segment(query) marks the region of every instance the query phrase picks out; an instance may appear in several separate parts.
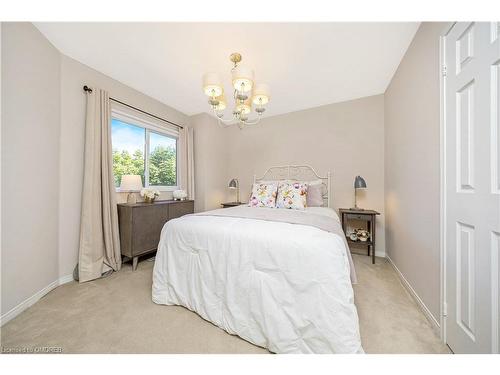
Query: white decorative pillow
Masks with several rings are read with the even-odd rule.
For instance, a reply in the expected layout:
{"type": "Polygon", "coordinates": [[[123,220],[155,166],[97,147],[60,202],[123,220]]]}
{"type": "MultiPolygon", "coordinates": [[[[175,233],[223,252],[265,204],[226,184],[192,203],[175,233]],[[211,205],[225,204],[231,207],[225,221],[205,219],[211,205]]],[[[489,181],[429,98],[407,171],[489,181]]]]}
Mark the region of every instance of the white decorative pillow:
{"type": "Polygon", "coordinates": [[[278,208],[297,209],[304,209],[307,205],[307,191],[308,187],[307,183],[295,181],[280,181],[278,188],[278,195],[276,204],[278,208]]]}
{"type": "Polygon", "coordinates": [[[276,199],[277,191],[278,186],[276,182],[264,183],[261,182],[253,184],[252,193],[248,205],[250,207],[267,207],[274,208],[276,203],[276,199]]]}

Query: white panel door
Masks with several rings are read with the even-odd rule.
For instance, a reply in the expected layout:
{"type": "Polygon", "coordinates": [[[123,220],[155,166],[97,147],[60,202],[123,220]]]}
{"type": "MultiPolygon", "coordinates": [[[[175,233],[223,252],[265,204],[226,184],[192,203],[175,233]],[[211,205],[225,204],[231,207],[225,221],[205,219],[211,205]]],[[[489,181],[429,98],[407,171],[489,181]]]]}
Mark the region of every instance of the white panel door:
{"type": "Polygon", "coordinates": [[[500,136],[499,122],[500,56],[499,23],[464,23],[456,23],[444,39],[445,67],[444,88],[445,102],[445,176],[446,180],[445,203],[445,304],[447,312],[445,319],[447,343],[455,353],[498,353],[499,317],[499,283],[500,203],[500,136]]]}

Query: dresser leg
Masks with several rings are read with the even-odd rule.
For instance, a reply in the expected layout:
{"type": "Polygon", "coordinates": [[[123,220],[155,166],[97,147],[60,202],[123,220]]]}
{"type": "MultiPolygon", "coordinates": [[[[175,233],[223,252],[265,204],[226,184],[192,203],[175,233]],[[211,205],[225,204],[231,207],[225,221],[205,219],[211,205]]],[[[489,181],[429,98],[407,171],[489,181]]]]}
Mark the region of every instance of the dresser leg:
{"type": "Polygon", "coordinates": [[[132,268],[134,272],[137,268],[138,262],[138,257],[133,257],[132,264],[132,268]]]}

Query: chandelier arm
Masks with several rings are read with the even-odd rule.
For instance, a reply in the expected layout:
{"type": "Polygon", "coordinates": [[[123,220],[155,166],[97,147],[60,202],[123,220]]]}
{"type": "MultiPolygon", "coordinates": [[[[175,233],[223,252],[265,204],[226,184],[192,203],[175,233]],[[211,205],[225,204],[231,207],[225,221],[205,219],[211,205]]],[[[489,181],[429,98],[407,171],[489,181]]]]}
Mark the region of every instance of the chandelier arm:
{"type": "Polygon", "coordinates": [[[230,121],[226,120],[222,120],[221,118],[218,118],[218,123],[221,127],[226,128],[232,126],[233,126],[230,121]]]}
{"type": "Polygon", "coordinates": [[[216,110],[213,110],[214,113],[218,120],[219,125],[226,127],[230,126],[233,121],[234,123],[234,119],[223,119],[217,115],[217,114],[216,110]]]}
{"type": "Polygon", "coordinates": [[[246,125],[255,125],[259,123],[261,119],[261,117],[260,116],[255,119],[256,120],[250,121],[244,121],[243,123],[246,125]]]}
{"type": "Polygon", "coordinates": [[[234,119],[223,119],[219,117],[218,118],[219,122],[226,125],[229,125],[234,122],[234,119]]]}

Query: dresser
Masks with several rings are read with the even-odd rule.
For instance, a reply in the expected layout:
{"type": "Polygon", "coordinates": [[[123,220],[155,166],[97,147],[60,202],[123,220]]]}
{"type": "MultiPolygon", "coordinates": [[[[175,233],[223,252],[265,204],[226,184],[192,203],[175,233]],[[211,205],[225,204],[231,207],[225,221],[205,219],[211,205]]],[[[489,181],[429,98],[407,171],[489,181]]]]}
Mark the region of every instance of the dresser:
{"type": "Polygon", "coordinates": [[[194,200],[179,201],[169,200],[151,202],[149,203],[142,202],[133,204],[118,204],[118,210],[119,226],[121,249],[121,254],[129,259],[132,259],[133,270],[137,269],[138,257],[156,251],[160,238],[161,231],[165,223],[169,220],[177,218],[194,212],[194,200]]]}

